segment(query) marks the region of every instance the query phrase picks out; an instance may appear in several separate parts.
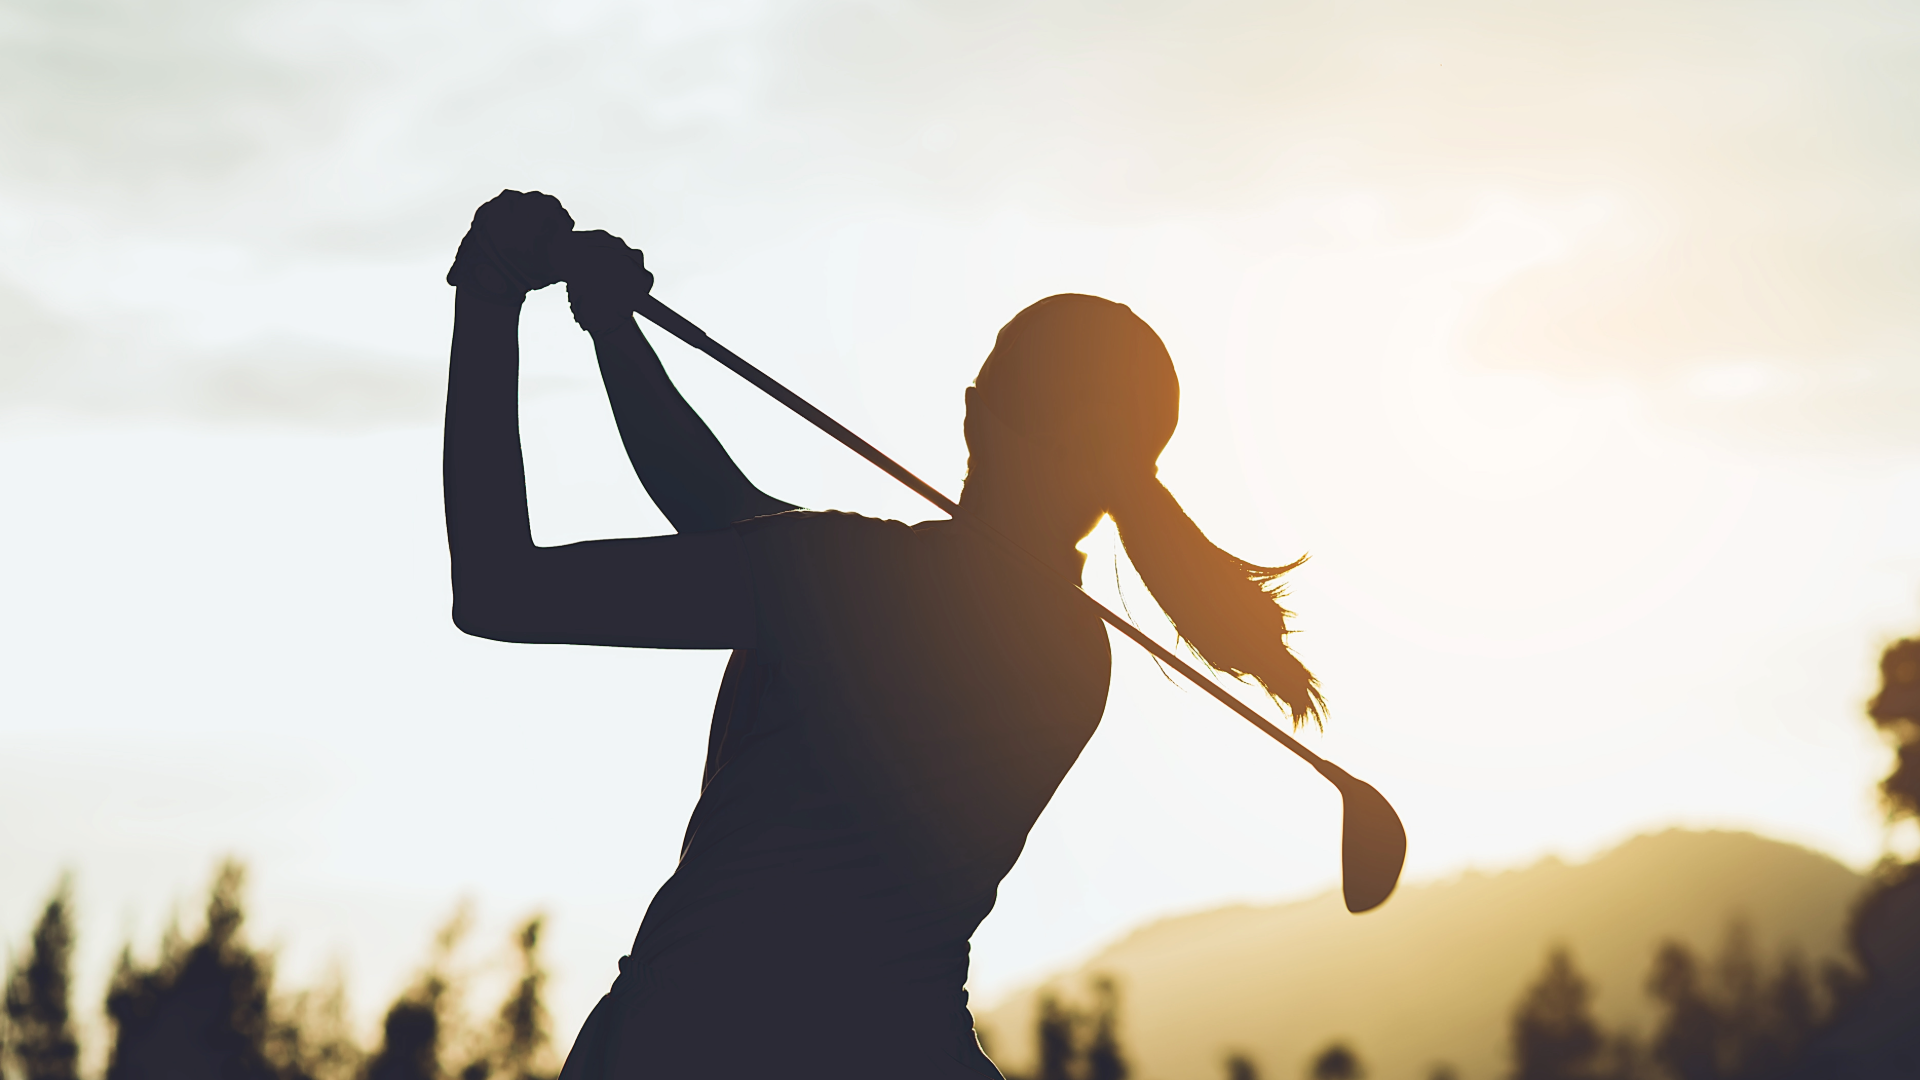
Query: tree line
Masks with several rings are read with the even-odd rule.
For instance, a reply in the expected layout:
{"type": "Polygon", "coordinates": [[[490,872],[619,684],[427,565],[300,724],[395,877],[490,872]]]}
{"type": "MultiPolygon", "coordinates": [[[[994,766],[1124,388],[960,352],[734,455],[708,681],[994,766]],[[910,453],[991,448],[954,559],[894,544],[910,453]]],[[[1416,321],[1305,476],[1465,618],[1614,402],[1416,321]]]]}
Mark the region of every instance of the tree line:
{"type": "MultiPolygon", "coordinates": [[[[276,993],[273,955],[250,944],[244,935],[243,865],[229,859],[215,873],[199,935],[189,939],[170,927],[152,963],[137,962],[130,947],[123,950],[108,986],[104,1008],[112,1030],[104,1080],[552,1080],[551,1027],[543,998],[547,976],[540,952],[543,917],[530,917],[513,934],[517,969],[505,998],[486,1021],[475,1024],[459,1012],[460,982],[449,961],[468,926],[464,908],[437,934],[429,964],[386,1010],[378,1044],[367,1048],[356,1040],[339,980],[302,992],[276,993]]],[[[24,954],[8,971],[0,1036],[0,1074],[11,1080],[79,1080],[80,1048],[71,1003],[71,960],[75,939],[71,882],[63,878],[41,911],[24,954]]]]}
{"type": "MultiPolygon", "coordinates": [[[[1512,1080],[1890,1080],[1920,1076],[1920,865],[1887,858],[1850,919],[1852,966],[1829,962],[1816,973],[1795,953],[1764,963],[1744,922],[1734,921],[1711,963],[1676,939],[1657,947],[1643,989],[1653,998],[1658,1018],[1648,1036],[1605,1030],[1592,1014],[1590,985],[1566,947],[1551,948],[1539,976],[1521,993],[1508,1025],[1512,1080]]],[[[514,933],[517,972],[503,1002],[480,1024],[467,1019],[450,957],[468,927],[462,913],[439,932],[427,966],[386,1010],[377,1046],[356,1042],[340,984],[289,994],[274,991],[273,957],[244,938],[243,866],[228,860],[215,875],[198,937],[189,940],[170,928],[154,961],[144,965],[123,949],[104,1004],[112,1031],[104,1080],[550,1080],[556,1073],[540,946],[543,918],[530,917],[514,933]]],[[[70,881],[62,879],[45,905],[23,955],[8,968],[0,1021],[0,1076],[10,1080],[79,1080],[80,1049],[71,1007],[71,960],[75,939],[70,881]]],[[[1121,1042],[1120,984],[1097,975],[1085,1009],[1043,993],[1035,1022],[1037,1073],[1008,1080],[1129,1080],[1136,1075],[1121,1042]]],[[[1880,787],[1890,822],[1920,821],[1920,637],[1892,644],[1881,657],[1882,682],[1867,714],[1893,745],[1896,766],[1880,787]]],[[[1365,1080],[1369,1072],[1355,1048],[1336,1040],[1307,1061],[1309,1080],[1365,1080]]],[[[1262,1080],[1261,1064],[1237,1050],[1221,1062],[1226,1080],[1262,1080]]],[[[1455,1069],[1434,1064],[1427,1080],[1458,1080],[1455,1069]]]]}
{"type": "MultiPolygon", "coordinates": [[[[1920,864],[1889,857],[1880,862],[1850,920],[1851,963],[1827,961],[1814,973],[1800,954],[1789,951],[1768,966],[1759,957],[1750,928],[1738,917],[1730,922],[1718,955],[1708,961],[1683,942],[1669,939],[1656,948],[1643,989],[1654,1000],[1656,1019],[1649,1034],[1606,1030],[1591,1013],[1591,986],[1566,946],[1550,947],[1542,971],[1519,997],[1509,1021],[1509,1080],[1913,1080],[1920,1077],[1920,864]]],[[[1084,1012],[1065,1006],[1053,992],[1041,994],[1036,1022],[1037,1075],[1008,1080],[1125,1080],[1134,1074],[1118,1040],[1118,986],[1111,976],[1095,976],[1092,1008],[1084,1012]]],[[[1920,637],[1895,642],[1881,654],[1881,686],[1867,709],[1868,717],[1892,744],[1896,764],[1880,788],[1889,823],[1920,822],[1920,637]]],[[[1354,1047],[1336,1040],[1307,1059],[1308,1080],[1365,1080],[1369,1072],[1354,1047]]],[[[1261,1064],[1246,1051],[1231,1051],[1221,1061],[1226,1080],[1262,1080],[1261,1064]]],[[[1444,1062],[1432,1065],[1427,1080],[1459,1080],[1456,1069],[1444,1062]]]]}
{"type": "MultiPolygon", "coordinates": [[[[1609,1030],[1593,1016],[1592,987],[1567,946],[1550,947],[1541,970],[1516,1001],[1509,1023],[1510,1080],[1791,1080],[1810,1075],[1805,1055],[1810,1046],[1869,996],[1870,986],[1858,967],[1831,959],[1814,971],[1799,953],[1789,950],[1770,965],[1761,958],[1749,925],[1737,918],[1729,922],[1719,953],[1709,959],[1675,938],[1656,948],[1643,988],[1657,1007],[1649,1034],[1609,1030]]],[[[1093,977],[1093,1004],[1084,1011],[1065,1004],[1051,990],[1040,995],[1034,1033],[1038,1065],[1035,1073],[1008,1080],[1126,1080],[1135,1075],[1118,1037],[1118,985],[1110,975],[1093,977]]],[[[1357,1050],[1344,1040],[1335,1040],[1308,1058],[1302,1074],[1310,1080],[1366,1080],[1369,1071],[1357,1050]]],[[[1260,1080],[1267,1075],[1254,1055],[1236,1049],[1222,1058],[1224,1080],[1260,1080]]],[[[1426,1080],[1460,1080],[1452,1064],[1432,1064],[1426,1080]]],[[[1920,1027],[1920,1012],[1909,1019],[1920,1027]]]]}

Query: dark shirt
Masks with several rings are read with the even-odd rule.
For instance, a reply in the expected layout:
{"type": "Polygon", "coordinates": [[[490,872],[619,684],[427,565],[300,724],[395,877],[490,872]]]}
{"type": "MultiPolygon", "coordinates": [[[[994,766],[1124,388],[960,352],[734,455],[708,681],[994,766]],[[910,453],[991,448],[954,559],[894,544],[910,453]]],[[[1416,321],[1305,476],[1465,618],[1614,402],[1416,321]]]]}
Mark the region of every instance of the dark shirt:
{"type": "Polygon", "coordinates": [[[1104,630],[1058,582],[1037,581],[949,521],[912,526],[837,513],[790,512],[742,523],[758,622],[758,648],[734,653],[716,708],[702,794],[689,826],[679,868],[654,898],[606,1011],[603,1053],[607,1076],[912,1078],[995,1075],[975,1044],[966,1002],[969,936],[987,913],[1037,817],[1093,732],[1105,705],[1110,661],[1104,630]]]}
{"type": "Polygon", "coordinates": [[[997,1076],[974,1039],[966,1002],[968,943],[1041,811],[1096,727],[1106,699],[1110,661],[1104,629],[1063,583],[1007,562],[958,523],[901,524],[844,514],[797,512],[753,487],[676,389],[631,319],[594,329],[596,350],[621,436],[637,474],[679,535],[601,540],[541,549],[532,542],[517,424],[518,306],[461,289],[457,296],[444,463],[455,622],[467,632],[506,641],[735,650],[716,708],[702,791],[676,871],[653,901],[619,979],[582,1028],[562,1074],[568,1080],[832,1078],[908,1080],[997,1076]]]}

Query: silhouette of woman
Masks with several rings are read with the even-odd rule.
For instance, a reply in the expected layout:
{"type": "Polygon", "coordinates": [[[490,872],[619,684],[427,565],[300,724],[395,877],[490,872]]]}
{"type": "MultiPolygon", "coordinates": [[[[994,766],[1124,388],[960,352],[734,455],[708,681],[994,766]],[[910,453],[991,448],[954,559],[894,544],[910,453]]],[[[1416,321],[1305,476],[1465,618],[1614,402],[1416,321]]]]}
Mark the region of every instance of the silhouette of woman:
{"type": "MultiPolygon", "coordinates": [[[[702,787],[676,871],[653,899],[619,977],[582,1027],[563,1072],[565,1080],[814,1077],[896,1080],[1000,1076],[976,1042],[966,996],[969,942],[1038,816],[1102,717],[1111,662],[1103,629],[1061,585],[1006,557],[960,522],[903,523],[797,509],[754,488],[674,387],[630,313],[652,284],[636,253],[605,233],[581,233],[551,196],[508,191],[480,208],[447,279],[458,287],[445,434],[445,495],[456,623],[464,632],[503,641],[732,650],[712,721],[702,787]],[[537,548],[531,540],[517,427],[517,320],[526,291],[565,279],[576,320],[591,334],[614,415],[633,467],[678,534],[537,548]]],[[[1091,296],[1056,295],[1025,309],[1004,328],[967,396],[965,510],[1077,582],[1084,558],[1075,548],[1105,513],[1114,516],[1130,557],[1185,639],[1217,669],[1254,678],[1303,719],[1321,707],[1311,676],[1287,651],[1274,580],[1289,567],[1255,567],[1212,546],[1156,478],[1154,462],[1177,423],[1178,384],[1165,346],[1127,307],[1091,296]]]]}

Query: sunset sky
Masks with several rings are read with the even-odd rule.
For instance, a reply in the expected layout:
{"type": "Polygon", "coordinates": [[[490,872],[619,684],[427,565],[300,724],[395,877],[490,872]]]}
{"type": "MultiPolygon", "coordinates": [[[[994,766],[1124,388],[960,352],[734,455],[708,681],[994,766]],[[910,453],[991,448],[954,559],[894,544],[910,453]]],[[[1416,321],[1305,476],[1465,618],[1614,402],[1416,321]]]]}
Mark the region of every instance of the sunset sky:
{"type": "MultiPolygon", "coordinates": [[[[724,655],[505,645],[462,637],[449,622],[436,429],[453,295],[441,279],[474,206],[504,187],[542,190],[646,252],[664,300],[950,493],[963,476],[962,391],[1005,320],[1041,295],[1087,291],[1132,305],[1166,339],[1183,378],[1183,418],[1160,474],[1210,536],[1250,559],[1313,558],[1292,580],[1300,654],[1322,676],[1333,714],[1307,743],[1386,792],[1407,822],[1413,880],[1587,853],[1670,824],[1754,829],[1867,866],[1890,844],[1871,788],[1890,760],[1862,717],[1879,648],[1920,623],[1920,7],[1890,2],[1391,3],[611,2],[0,0],[0,873],[0,934],[16,950],[60,870],[76,872],[87,1011],[123,941],[150,953],[170,913],[192,915],[221,853],[251,860],[256,939],[280,944],[292,983],[339,963],[368,1017],[401,988],[460,897],[477,904],[476,965],[502,949],[510,919],[549,911],[562,1046],[606,984],[679,846],[724,655]]],[[[1042,820],[975,944],[974,990],[988,999],[1159,914],[1313,894],[1337,883],[1338,799],[1311,771],[1119,641],[1108,719],[1042,820]]],[[[540,542],[665,531],[623,459],[583,336],[551,289],[527,306],[522,420],[540,542]]],[[[759,486],[792,502],[918,520],[931,510],[689,349],[663,343],[673,373],[759,486]]],[[[1105,526],[1089,542],[1089,590],[1167,632],[1105,526]]]]}

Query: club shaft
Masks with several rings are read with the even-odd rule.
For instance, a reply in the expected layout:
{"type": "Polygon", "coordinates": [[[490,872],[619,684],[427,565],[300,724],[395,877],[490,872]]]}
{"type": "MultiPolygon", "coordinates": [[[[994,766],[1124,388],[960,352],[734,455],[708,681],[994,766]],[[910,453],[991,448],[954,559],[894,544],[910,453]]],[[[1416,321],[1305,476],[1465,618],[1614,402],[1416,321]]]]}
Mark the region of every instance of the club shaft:
{"type": "Polygon", "coordinates": [[[691,346],[703,352],[885,472],[958,521],[964,523],[1040,573],[1070,588],[1092,612],[1155,657],[1326,775],[1335,767],[1201,672],[1046,565],[1042,560],[962,510],[955,502],[790,389],[717,342],[691,322],[649,294],[636,308],[637,312],[691,346]]]}

